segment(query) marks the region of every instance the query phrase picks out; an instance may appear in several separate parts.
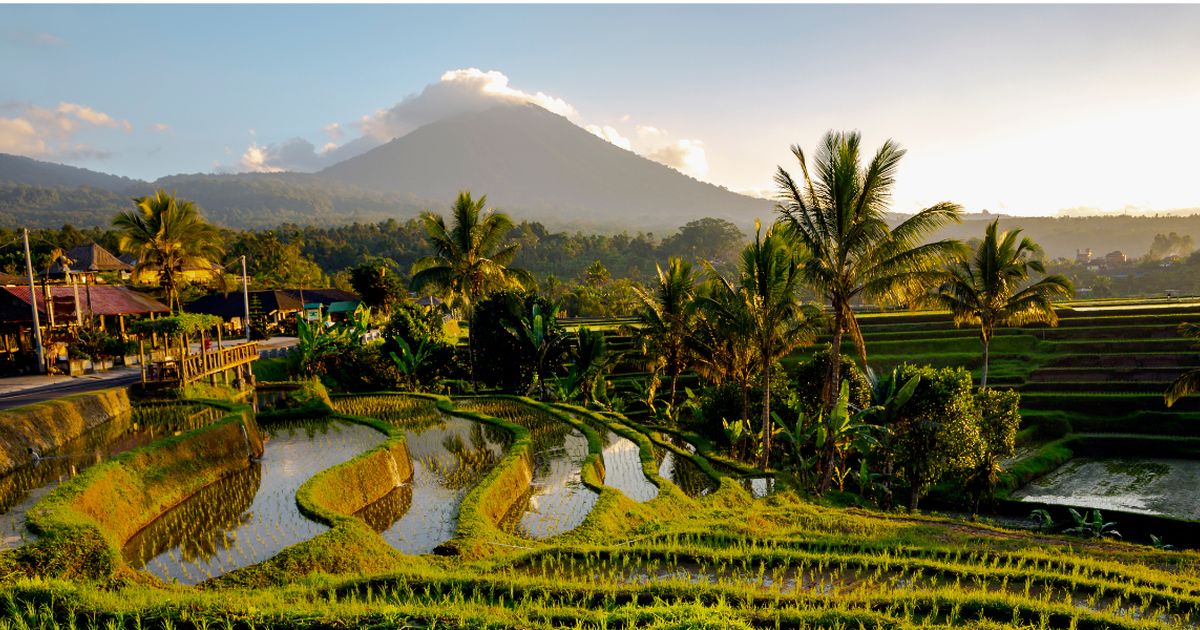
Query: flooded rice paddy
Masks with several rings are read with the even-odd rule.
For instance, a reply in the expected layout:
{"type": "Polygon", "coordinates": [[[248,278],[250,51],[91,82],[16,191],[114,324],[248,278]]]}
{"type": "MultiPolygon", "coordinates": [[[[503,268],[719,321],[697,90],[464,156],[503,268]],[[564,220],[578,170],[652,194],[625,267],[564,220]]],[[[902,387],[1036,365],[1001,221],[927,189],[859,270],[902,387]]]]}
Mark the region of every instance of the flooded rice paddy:
{"type": "MultiPolygon", "coordinates": [[[[680,456],[675,452],[663,447],[655,445],[654,453],[658,466],[658,474],[663,478],[675,484],[688,496],[693,498],[707,495],[718,488],[719,484],[707,474],[689,458],[680,456]]],[[[695,446],[679,438],[670,438],[674,444],[690,452],[695,452],[695,446]]]]}
{"type": "Polygon", "coordinates": [[[413,479],[378,501],[362,509],[358,514],[393,546],[403,552],[413,554],[431,553],[437,546],[455,537],[460,505],[465,496],[500,460],[511,443],[511,436],[507,432],[492,426],[452,416],[442,416],[438,422],[405,429],[405,438],[413,469],[413,479]]]}
{"type": "Polygon", "coordinates": [[[552,414],[519,402],[504,400],[470,400],[461,401],[466,408],[494,416],[524,427],[530,431],[532,464],[532,480],[528,489],[513,505],[501,523],[501,527],[516,534],[535,539],[543,539],[572,530],[580,525],[591,511],[599,497],[598,493],[583,485],[581,471],[588,454],[588,443],[584,434],[552,414]]]}
{"type": "Polygon", "coordinates": [[[289,546],[313,538],[329,528],[302,516],[296,504],[295,495],[300,486],[315,474],[351,458],[383,442],[387,436],[368,426],[335,420],[309,420],[301,422],[282,423],[264,428],[267,438],[263,460],[206,488],[166,513],[132,538],[122,551],[126,561],[135,568],[143,569],[167,581],[194,584],[239,568],[262,562],[289,546]]]}
{"type": "Polygon", "coordinates": [[[1051,473],[1032,482],[1014,494],[1014,498],[1025,501],[1108,510],[1114,510],[1194,520],[1200,520],[1200,502],[1196,502],[1196,491],[1200,486],[1200,461],[1176,459],[1075,458],[1071,460],[1051,473]]]}
{"type": "Polygon", "coordinates": [[[658,496],[660,488],[647,478],[642,466],[640,446],[634,442],[609,429],[601,423],[579,414],[573,414],[574,418],[586,423],[599,434],[602,446],[601,453],[604,466],[604,485],[614,488],[636,502],[646,502],[658,496]]]}
{"type": "Polygon", "coordinates": [[[26,529],[26,512],[58,485],[86,469],[110,458],[164,437],[175,435],[207,425],[220,418],[224,412],[207,406],[170,404],[166,405],[143,405],[109,420],[55,450],[40,454],[40,459],[0,478],[0,549],[11,549],[34,540],[35,536],[26,529]]]}

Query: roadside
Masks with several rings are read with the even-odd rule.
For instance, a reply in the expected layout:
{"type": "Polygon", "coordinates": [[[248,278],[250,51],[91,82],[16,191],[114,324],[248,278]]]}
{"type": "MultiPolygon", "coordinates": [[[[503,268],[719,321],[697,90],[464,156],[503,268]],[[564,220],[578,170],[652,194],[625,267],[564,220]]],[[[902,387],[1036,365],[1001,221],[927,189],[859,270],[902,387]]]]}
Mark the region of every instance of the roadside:
{"type": "MultiPolygon", "coordinates": [[[[122,387],[138,382],[140,378],[140,370],[137,366],[114,368],[104,372],[79,376],[59,375],[34,375],[4,378],[0,378],[0,409],[6,409],[35,403],[84,392],[115,387],[122,387]]],[[[267,358],[282,356],[298,343],[296,337],[275,337],[258,342],[261,358],[267,358]]],[[[199,351],[198,345],[194,350],[199,351]]]]}

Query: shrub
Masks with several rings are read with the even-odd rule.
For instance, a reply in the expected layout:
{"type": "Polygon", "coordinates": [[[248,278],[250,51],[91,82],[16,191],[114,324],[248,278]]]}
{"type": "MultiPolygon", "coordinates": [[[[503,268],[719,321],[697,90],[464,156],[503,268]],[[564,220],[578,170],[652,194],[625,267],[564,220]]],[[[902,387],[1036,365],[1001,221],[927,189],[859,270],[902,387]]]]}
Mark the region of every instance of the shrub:
{"type": "Polygon", "coordinates": [[[897,369],[898,381],[905,382],[915,376],[922,378],[912,396],[899,410],[891,428],[893,438],[889,441],[890,457],[911,488],[909,509],[916,509],[920,497],[946,473],[970,471],[977,464],[983,450],[979,424],[980,410],[974,394],[971,374],[962,368],[936,368],[904,364],[897,369]]]}
{"type": "MultiPolygon", "coordinates": [[[[790,371],[789,376],[793,383],[799,409],[807,415],[817,413],[820,407],[821,395],[829,365],[831,349],[827,343],[824,348],[817,351],[807,360],[798,364],[790,371]]],[[[850,404],[858,408],[864,408],[870,404],[871,396],[871,385],[864,373],[849,356],[843,353],[840,357],[841,366],[839,373],[840,381],[849,381],[850,404]]]]}

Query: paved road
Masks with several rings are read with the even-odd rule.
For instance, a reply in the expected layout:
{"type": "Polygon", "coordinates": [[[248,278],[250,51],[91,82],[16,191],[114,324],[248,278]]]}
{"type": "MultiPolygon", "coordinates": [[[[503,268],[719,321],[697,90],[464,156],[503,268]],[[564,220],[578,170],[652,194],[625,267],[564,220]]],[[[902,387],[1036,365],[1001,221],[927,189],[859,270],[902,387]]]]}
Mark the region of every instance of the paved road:
{"type": "Polygon", "coordinates": [[[80,377],[69,382],[5,394],[0,394],[0,410],[40,402],[74,394],[104,389],[127,386],[136,382],[140,379],[140,374],[136,372],[131,374],[117,377],[99,379],[80,377]]]}

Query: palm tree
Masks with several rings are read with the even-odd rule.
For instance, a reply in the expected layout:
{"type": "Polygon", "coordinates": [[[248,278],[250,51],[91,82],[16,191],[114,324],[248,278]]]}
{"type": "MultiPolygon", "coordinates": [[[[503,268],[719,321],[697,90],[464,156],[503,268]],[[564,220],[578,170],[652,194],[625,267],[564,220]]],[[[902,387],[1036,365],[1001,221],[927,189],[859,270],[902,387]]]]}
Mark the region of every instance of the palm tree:
{"type": "Polygon", "coordinates": [[[996,326],[1036,323],[1058,324],[1052,302],[1055,297],[1069,298],[1073,293],[1072,282],[1061,275],[1049,275],[1035,283],[1022,287],[1029,279],[1030,271],[1045,274],[1044,266],[1038,258],[1040,247],[1027,237],[1020,238],[1021,229],[998,233],[998,219],[986,228],[985,236],[971,259],[964,256],[952,261],[948,266],[949,277],[932,296],[934,302],[950,310],[956,325],[979,325],[983,348],[982,389],[987,387],[990,342],[996,326]]]}
{"type": "Polygon", "coordinates": [[[770,406],[771,393],[770,382],[773,364],[798,346],[809,343],[815,338],[816,326],[821,314],[811,307],[802,307],[798,299],[801,260],[788,248],[784,235],[769,229],[764,237],[760,226],[756,220],[755,240],[743,250],[740,263],[740,278],[736,285],[718,274],[710,265],[716,295],[702,298],[704,306],[719,319],[728,319],[749,324],[749,330],[758,364],[763,393],[762,400],[760,466],[764,469],[768,466],[771,447],[772,425],[770,406]]]}
{"type": "Polygon", "coordinates": [[[185,266],[211,267],[223,253],[222,240],[216,227],[206,222],[193,202],[179,199],[163,190],[159,190],[153,195],[134,199],[135,209],[119,213],[112,224],[121,231],[119,239],[119,250],[137,256],[136,272],[149,270],[157,273],[159,281],[167,296],[168,306],[174,310],[183,311],[177,290],[185,266]]]}
{"type": "Polygon", "coordinates": [[[957,222],[962,211],[958,205],[944,201],[918,212],[891,228],[887,225],[888,209],[897,167],[905,151],[892,140],[885,141],[865,169],[860,165],[860,136],[859,132],[826,132],[814,163],[815,178],[811,175],[805,155],[797,144],[790,147],[801,168],[802,178],[799,182],[780,166],[774,179],[779,189],[778,223],[785,228],[795,248],[809,252],[799,269],[804,283],[831,305],[832,355],[821,398],[827,410],[835,401],[838,388],[837,378],[843,334],[849,333],[865,370],[867,366],[866,347],[851,304],[860,299],[901,305],[919,297],[942,280],[944,262],[962,246],[955,239],[923,243],[929,233],[948,222],[957,222]]]}
{"type": "Polygon", "coordinates": [[[642,306],[638,314],[639,326],[637,334],[642,351],[654,360],[656,369],[665,369],[670,377],[669,403],[671,410],[675,408],[677,397],[677,384],[679,375],[688,365],[687,342],[694,313],[693,304],[696,294],[696,280],[691,264],[676,257],[670,257],[666,271],[657,265],[658,282],[653,293],[637,286],[634,290],[642,306]]]}
{"type": "MultiPolygon", "coordinates": [[[[1164,394],[1166,404],[1169,408],[1179,399],[1200,390],[1200,370],[1192,370],[1177,378],[1164,394]]],[[[1179,328],[1179,334],[1192,339],[1200,340],[1200,325],[1192,323],[1182,323],[1179,328]]]]}
{"type": "Polygon", "coordinates": [[[417,291],[435,287],[446,296],[452,309],[468,318],[468,345],[471,376],[474,384],[473,336],[470,322],[474,303],[486,294],[502,288],[519,286],[531,282],[530,274],[510,266],[519,248],[518,243],[505,240],[514,223],[505,213],[485,209],[486,194],[474,201],[469,191],[459,193],[452,209],[454,225],[448,228],[442,216],[426,211],[420,217],[434,254],[418,260],[413,267],[412,288],[417,291]]]}

